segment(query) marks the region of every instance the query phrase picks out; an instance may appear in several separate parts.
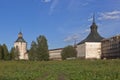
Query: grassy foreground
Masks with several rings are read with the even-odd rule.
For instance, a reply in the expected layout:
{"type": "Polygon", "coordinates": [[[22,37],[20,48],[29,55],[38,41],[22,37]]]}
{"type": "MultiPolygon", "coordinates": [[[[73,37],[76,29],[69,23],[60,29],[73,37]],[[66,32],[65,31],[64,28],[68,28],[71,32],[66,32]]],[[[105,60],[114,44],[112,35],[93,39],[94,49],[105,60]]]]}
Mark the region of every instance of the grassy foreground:
{"type": "Polygon", "coordinates": [[[32,61],[0,61],[0,80],[120,80],[120,60],[72,60],[68,61],[50,61],[46,62],[32,61]]]}

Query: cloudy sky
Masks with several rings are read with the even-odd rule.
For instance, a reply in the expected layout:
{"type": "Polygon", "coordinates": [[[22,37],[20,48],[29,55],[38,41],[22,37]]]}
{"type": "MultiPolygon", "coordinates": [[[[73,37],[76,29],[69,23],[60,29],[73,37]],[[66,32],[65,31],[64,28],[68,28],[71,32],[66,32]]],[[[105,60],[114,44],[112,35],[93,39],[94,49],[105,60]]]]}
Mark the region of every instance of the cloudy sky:
{"type": "Polygon", "coordinates": [[[40,35],[45,35],[48,41],[49,47],[49,49],[59,48],[63,47],[67,45],[74,44],[74,41],[79,42],[85,38],[89,33],[89,28],[92,22],[92,17],[95,13],[96,23],[98,26],[98,30],[101,35],[102,36],[106,38],[116,35],[120,34],[120,0],[0,0],[0,44],[6,43],[9,48],[13,47],[14,42],[17,38],[18,32],[22,31],[24,38],[28,43],[28,48],[30,47],[31,43],[31,41],[36,40],[36,38],[40,35]]]}

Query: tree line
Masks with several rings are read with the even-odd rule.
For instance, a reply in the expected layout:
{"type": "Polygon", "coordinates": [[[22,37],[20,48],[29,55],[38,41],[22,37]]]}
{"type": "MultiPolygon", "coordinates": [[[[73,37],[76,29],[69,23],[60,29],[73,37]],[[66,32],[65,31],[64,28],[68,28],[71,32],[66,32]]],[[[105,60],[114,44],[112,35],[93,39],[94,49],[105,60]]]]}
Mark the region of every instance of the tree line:
{"type": "MultiPolygon", "coordinates": [[[[49,59],[49,53],[47,40],[45,36],[44,35],[40,35],[40,36],[36,38],[36,41],[32,41],[30,49],[28,50],[28,54],[29,60],[34,61],[48,61],[49,59]]],[[[16,47],[15,49],[14,47],[9,51],[6,45],[7,44],[2,44],[4,45],[0,45],[0,60],[19,60],[19,49],[16,47]]],[[[77,53],[76,49],[72,46],[68,46],[64,48],[63,49],[61,53],[62,59],[64,60],[71,57],[76,57],[77,53]]]]}
{"type": "Polygon", "coordinates": [[[19,57],[18,52],[19,54],[17,47],[16,49],[14,48],[15,47],[11,48],[10,52],[8,49],[6,45],[7,44],[2,44],[4,45],[0,45],[0,60],[19,60],[19,57]]]}

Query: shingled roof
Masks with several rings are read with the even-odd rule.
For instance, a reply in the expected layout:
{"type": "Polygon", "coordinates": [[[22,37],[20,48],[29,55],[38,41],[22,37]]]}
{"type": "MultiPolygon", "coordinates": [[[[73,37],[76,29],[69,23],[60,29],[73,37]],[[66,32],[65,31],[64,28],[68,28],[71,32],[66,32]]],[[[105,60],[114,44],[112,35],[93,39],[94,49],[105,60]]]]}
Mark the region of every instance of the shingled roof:
{"type": "Polygon", "coordinates": [[[101,42],[101,40],[105,38],[101,37],[97,31],[97,27],[98,28],[95,22],[95,19],[93,15],[93,22],[91,26],[90,27],[91,31],[89,35],[86,37],[88,38],[86,38],[79,43],[78,44],[78,45],[82,44],[86,42],[101,42]]]}

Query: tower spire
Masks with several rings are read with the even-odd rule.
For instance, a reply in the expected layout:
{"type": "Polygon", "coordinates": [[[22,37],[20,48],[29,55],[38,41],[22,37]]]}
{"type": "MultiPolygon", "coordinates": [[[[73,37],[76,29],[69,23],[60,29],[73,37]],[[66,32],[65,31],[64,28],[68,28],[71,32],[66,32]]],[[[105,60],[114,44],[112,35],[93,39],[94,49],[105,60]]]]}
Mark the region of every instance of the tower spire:
{"type": "Polygon", "coordinates": [[[95,22],[95,12],[93,15],[93,20],[92,24],[90,28],[91,28],[91,32],[95,33],[96,31],[97,33],[97,26],[95,22]]]}
{"type": "Polygon", "coordinates": [[[93,15],[93,23],[95,23],[95,12],[93,15]]]}

